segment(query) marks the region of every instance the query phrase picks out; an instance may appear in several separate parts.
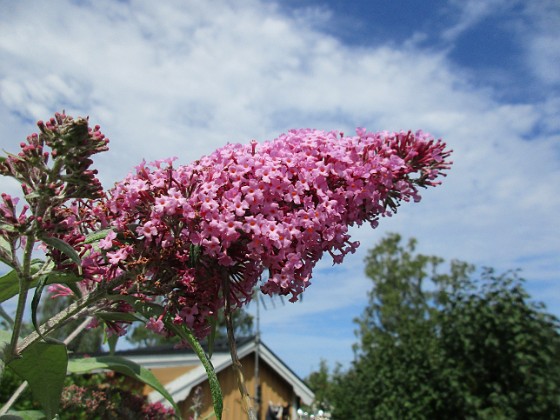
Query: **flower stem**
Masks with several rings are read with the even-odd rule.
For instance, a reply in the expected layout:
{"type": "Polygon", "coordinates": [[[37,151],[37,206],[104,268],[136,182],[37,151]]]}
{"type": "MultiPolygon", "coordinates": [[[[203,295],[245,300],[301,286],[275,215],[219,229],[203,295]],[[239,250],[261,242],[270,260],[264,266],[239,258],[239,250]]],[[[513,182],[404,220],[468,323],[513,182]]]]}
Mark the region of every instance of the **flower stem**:
{"type": "Polygon", "coordinates": [[[27,294],[31,280],[31,276],[30,272],[31,268],[31,258],[35,241],[35,235],[31,233],[26,236],[26,242],[23,257],[23,262],[21,268],[15,257],[14,258],[15,265],[14,269],[18,272],[19,282],[19,290],[18,299],[14,321],[12,335],[9,349],[6,354],[9,359],[14,358],[18,356],[17,348],[20,332],[22,327],[27,298],[27,294]]]}

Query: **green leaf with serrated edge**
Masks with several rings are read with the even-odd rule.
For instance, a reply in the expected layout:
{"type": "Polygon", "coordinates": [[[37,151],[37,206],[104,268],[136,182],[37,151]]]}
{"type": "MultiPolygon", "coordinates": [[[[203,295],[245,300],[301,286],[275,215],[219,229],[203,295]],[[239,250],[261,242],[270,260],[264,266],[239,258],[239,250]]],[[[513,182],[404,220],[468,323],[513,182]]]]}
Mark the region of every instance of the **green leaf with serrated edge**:
{"type": "Polygon", "coordinates": [[[96,242],[101,240],[105,238],[109,232],[113,231],[115,229],[109,228],[98,231],[94,232],[93,232],[87,235],[84,241],[85,244],[88,244],[96,242]]]}
{"type": "Polygon", "coordinates": [[[125,358],[117,356],[103,356],[97,357],[74,359],[70,360],[68,364],[68,373],[85,373],[97,370],[112,370],[123,374],[140,381],[149,386],[157,391],[172,404],[176,413],[179,414],[180,410],[169,393],[153,374],[151,371],[125,358]]]}
{"type": "Polygon", "coordinates": [[[49,245],[60,251],[70,258],[78,267],[79,274],[81,275],[81,259],[77,252],[71,245],[64,241],[58,238],[54,237],[41,237],[40,239],[48,245],[49,245]]]}
{"type": "Polygon", "coordinates": [[[37,420],[41,420],[46,418],[45,414],[41,411],[35,410],[15,411],[9,410],[6,415],[0,416],[0,420],[37,420]]]}
{"type": "Polygon", "coordinates": [[[57,414],[67,369],[68,359],[66,346],[62,344],[40,342],[36,342],[25,350],[22,354],[20,358],[12,360],[7,366],[20,376],[24,380],[28,382],[34,397],[40,404],[47,418],[51,419],[57,414]]]}
{"type": "Polygon", "coordinates": [[[184,326],[179,326],[170,321],[166,320],[165,324],[168,330],[173,331],[183,339],[187,341],[195,352],[205,369],[208,377],[213,404],[215,414],[218,420],[220,420],[223,412],[223,398],[221,388],[214,368],[207,355],[193,333],[184,326]]]}

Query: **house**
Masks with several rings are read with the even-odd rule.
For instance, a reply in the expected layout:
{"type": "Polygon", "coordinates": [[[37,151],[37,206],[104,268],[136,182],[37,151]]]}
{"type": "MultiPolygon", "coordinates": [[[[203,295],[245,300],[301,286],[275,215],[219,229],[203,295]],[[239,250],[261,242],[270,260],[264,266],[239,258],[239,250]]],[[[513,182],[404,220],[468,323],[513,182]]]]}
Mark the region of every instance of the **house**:
{"type": "MultiPolygon", "coordinates": [[[[237,352],[241,363],[247,389],[258,412],[258,419],[266,420],[278,418],[296,418],[296,411],[302,406],[311,406],[315,395],[304,382],[261,341],[254,336],[237,341],[237,352]]],[[[196,413],[200,419],[211,418],[213,411],[210,390],[205,370],[192,350],[169,347],[157,347],[153,348],[130,350],[118,353],[151,370],[165,387],[180,407],[182,417],[188,419],[196,413]]],[[[211,360],[222,389],[224,406],[223,420],[246,420],[247,416],[243,409],[228,347],[225,343],[216,343],[211,360]]],[[[153,402],[158,401],[169,404],[157,391],[151,391],[148,398],[153,402]]]]}

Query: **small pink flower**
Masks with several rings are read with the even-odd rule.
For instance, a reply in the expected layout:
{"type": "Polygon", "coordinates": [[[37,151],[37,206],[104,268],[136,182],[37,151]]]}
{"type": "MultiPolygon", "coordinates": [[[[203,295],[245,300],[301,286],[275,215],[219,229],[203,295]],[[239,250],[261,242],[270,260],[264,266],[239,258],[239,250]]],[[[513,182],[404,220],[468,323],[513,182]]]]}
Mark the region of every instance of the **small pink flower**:
{"type": "Polygon", "coordinates": [[[143,236],[147,239],[149,239],[156,236],[158,232],[158,231],[155,225],[152,221],[147,221],[143,226],[139,226],[136,230],[139,235],[143,236]]]}
{"type": "Polygon", "coordinates": [[[164,329],[164,325],[163,320],[162,321],[163,316],[158,317],[160,318],[151,318],[147,321],[146,326],[146,328],[154,332],[161,334],[164,329]]]}
{"type": "Polygon", "coordinates": [[[58,284],[53,284],[48,286],[48,292],[51,294],[51,298],[65,297],[69,296],[73,296],[74,294],[72,290],[66,286],[56,283],[58,284]]]}
{"type": "Polygon", "coordinates": [[[99,247],[102,249],[106,250],[112,248],[113,244],[113,240],[116,239],[117,235],[116,232],[112,231],[109,231],[105,238],[101,239],[99,242],[99,247]]]}
{"type": "Polygon", "coordinates": [[[107,255],[108,261],[111,265],[115,266],[119,264],[120,262],[125,260],[128,256],[128,250],[125,246],[125,248],[121,248],[114,252],[108,252],[107,255]]]}

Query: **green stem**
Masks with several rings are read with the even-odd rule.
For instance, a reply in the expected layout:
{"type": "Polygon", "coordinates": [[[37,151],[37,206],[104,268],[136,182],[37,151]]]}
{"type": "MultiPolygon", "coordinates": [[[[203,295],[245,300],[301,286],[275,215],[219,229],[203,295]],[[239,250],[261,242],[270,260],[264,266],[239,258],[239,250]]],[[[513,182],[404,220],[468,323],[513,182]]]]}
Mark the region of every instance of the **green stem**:
{"type": "Polygon", "coordinates": [[[34,331],[22,340],[17,349],[18,355],[34,343],[40,340],[42,336],[46,336],[62,326],[72,318],[76,317],[76,318],[86,313],[88,308],[92,309],[91,306],[95,302],[107,295],[107,288],[103,288],[96,290],[85,297],[75,302],[57,314],[41,325],[38,332],[34,331]]]}
{"type": "Polygon", "coordinates": [[[19,289],[18,300],[9,350],[8,350],[7,354],[9,358],[17,357],[17,346],[21,329],[23,322],[28,290],[31,279],[30,274],[31,258],[35,241],[35,237],[33,233],[26,236],[26,243],[23,256],[23,263],[21,269],[17,268],[20,264],[16,264],[16,270],[19,271],[19,289]]]}

